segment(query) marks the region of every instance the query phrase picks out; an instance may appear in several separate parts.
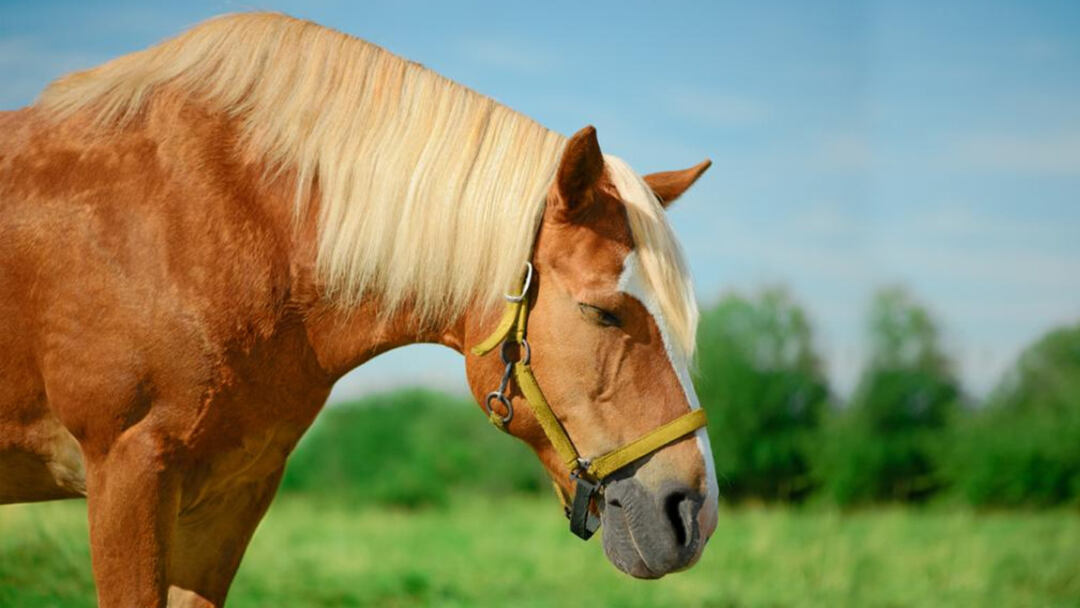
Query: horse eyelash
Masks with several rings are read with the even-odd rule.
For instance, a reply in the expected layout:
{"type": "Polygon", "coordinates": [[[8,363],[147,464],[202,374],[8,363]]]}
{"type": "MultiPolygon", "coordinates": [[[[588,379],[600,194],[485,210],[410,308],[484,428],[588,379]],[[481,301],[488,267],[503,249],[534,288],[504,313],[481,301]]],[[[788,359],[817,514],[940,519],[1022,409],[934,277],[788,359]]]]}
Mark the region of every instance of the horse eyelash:
{"type": "Polygon", "coordinates": [[[621,327],[622,323],[621,319],[613,313],[593,305],[582,303],[578,303],[579,309],[582,313],[587,318],[605,327],[621,327]]]}

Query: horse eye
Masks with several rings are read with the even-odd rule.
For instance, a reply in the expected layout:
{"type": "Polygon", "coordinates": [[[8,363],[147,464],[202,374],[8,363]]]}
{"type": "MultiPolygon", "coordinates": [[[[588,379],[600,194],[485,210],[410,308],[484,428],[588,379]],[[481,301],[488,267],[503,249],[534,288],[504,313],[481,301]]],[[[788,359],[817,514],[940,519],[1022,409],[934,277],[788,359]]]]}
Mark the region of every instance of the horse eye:
{"type": "Polygon", "coordinates": [[[598,307],[583,303],[579,303],[579,308],[583,315],[589,320],[602,326],[615,327],[621,326],[621,320],[614,314],[598,307]]]}

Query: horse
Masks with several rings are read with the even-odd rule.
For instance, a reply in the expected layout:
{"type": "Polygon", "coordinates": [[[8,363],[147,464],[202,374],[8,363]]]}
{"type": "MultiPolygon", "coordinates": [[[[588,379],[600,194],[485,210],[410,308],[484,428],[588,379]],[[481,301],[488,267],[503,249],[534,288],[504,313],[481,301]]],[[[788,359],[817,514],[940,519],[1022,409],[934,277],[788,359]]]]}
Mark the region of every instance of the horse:
{"type": "Polygon", "coordinates": [[[100,606],[221,606],[255,527],[273,499],[289,453],[320,411],[336,379],[378,354],[411,343],[438,343],[463,353],[470,390],[493,424],[531,446],[553,481],[576,533],[585,538],[601,523],[604,551],[614,566],[635,577],[654,578],[695,564],[716,525],[718,492],[704,420],[688,373],[698,315],[687,263],[664,212],[710,165],[639,176],[622,159],[602,153],[594,127],[565,137],[492,100],[380,47],[316,24],[277,14],[249,13],[213,18],[168,41],[53,82],[31,106],[0,114],[0,503],[86,497],[94,579],[100,606]]]}

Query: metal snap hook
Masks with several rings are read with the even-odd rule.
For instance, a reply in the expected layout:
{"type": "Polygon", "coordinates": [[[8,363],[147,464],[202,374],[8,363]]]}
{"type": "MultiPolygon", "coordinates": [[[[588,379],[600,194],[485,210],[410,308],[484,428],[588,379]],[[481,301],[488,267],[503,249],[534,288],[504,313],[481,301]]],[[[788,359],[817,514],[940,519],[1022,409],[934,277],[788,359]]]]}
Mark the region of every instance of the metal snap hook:
{"type": "Polygon", "coordinates": [[[530,262],[526,262],[527,271],[523,287],[519,295],[504,294],[504,298],[508,301],[514,303],[519,303],[524,300],[528,293],[533,275],[533,266],[530,262]]]}
{"type": "Polygon", "coordinates": [[[504,394],[498,391],[493,391],[487,395],[484,401],[484,407],[488,415],[494,415],[499,416],[503,424],[507,424],[512,420],[514,413],[512,404],[509,398],[504,394]],[[502,403],[507,411],[506,415],[499,414],[494,411],[491,405],[492,399],[496,399],[502,403]]]}

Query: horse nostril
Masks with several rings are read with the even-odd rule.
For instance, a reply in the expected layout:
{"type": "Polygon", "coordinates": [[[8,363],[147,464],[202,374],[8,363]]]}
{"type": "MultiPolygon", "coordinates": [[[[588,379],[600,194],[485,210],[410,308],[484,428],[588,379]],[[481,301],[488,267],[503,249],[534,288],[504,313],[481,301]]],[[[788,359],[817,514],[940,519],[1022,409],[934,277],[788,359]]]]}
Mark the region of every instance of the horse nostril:
{"type": "Polygon", "coordinates": [[[696,523],[696,512],[700,502],[682,492],[673,492],[667,496],[664,502],[664,511],[674,531],[676,541],[678,545],[686,546],[693,540],[696,523]]]}

